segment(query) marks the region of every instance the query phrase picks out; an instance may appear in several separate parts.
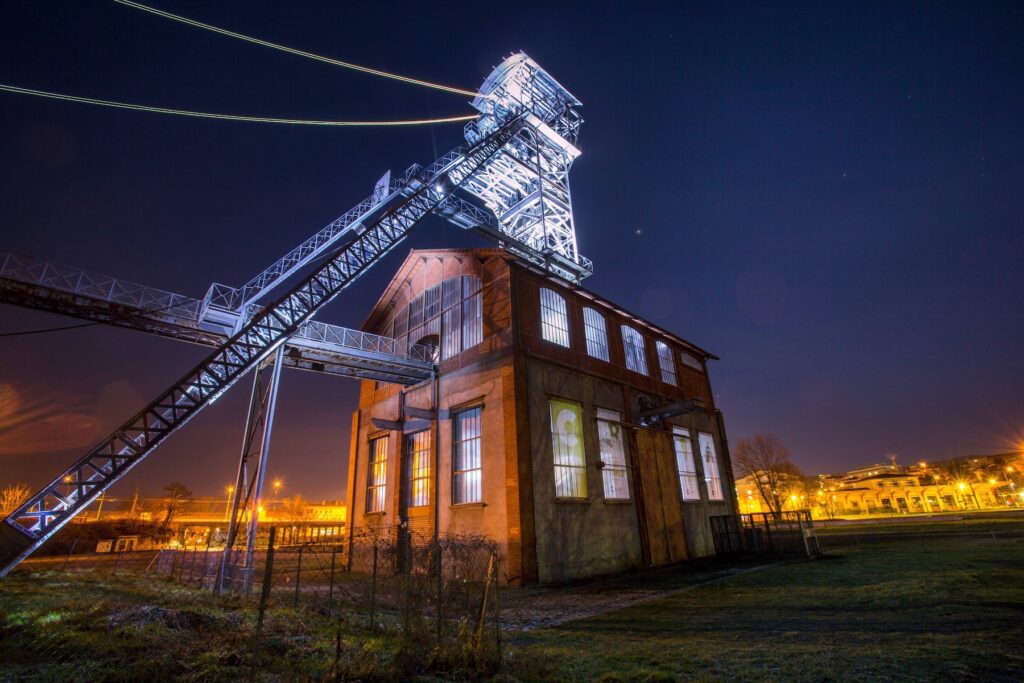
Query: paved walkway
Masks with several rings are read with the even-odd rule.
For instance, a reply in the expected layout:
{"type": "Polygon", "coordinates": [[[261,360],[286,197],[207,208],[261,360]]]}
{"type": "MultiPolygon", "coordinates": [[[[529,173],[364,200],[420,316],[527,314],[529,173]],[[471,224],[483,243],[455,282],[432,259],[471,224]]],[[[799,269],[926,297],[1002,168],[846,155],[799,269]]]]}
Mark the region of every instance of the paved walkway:
{"type": "Polygon", "coordinates": [[[501,622],[504,628],[517,631],[528,631],[538,628],[547,628],[577,620],[609,613],[637,604],[684,592],[697,587],[723,581],[739,575],[776,566],[778,561],[751,566],[711,568],[693,571],[679,566],[581,584],[552,587],[533,587],[506,590],[502,594],[501,622]]]}

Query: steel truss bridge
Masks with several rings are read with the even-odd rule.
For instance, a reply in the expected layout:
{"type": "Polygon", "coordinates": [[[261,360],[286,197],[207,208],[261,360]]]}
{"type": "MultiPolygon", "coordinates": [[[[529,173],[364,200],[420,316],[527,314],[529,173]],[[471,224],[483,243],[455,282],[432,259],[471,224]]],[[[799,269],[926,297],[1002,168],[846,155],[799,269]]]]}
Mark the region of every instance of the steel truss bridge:
{"type": "Polygon", "coordinates": [[[281,367],[410,385],[436,375],[434,349],[422,345],[400,346],[397,340],[313,320],[321,309],[394,248],[428,215],[436,215],[495,242],[516,256],[565,280],[578,282],[592,273],[592,263],[578,252],[568,180],[569,167],[579,154],[580,102],[530,58],[520,52],[509,57],[488,76],[472,103],[481,115],[464,128],[465,143],[426,166],[414,165],[398,178],[381,177],[373,193],[238,288],[214,282],[200,299],[11,253],[0,253],[0,302],[138,330],[212,348],[208,356],[9,515],[0,526],[0,576],[5,575],[190,420],[251,371],[255,370],[221,574],[242,527],[247,525],[245,562],[249,565],[265,475],[281,367]]]}

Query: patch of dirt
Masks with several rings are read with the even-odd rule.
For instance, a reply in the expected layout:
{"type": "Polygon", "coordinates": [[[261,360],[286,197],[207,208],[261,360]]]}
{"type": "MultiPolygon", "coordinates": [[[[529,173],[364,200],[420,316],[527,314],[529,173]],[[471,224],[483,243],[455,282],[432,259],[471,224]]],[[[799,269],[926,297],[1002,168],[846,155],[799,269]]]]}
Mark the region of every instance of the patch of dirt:
{"type": "Polygon", "coordinates": [[[107,624],[109,629],[130,628],[142,629],[152,624],[159,625],[174,630],[193,630],[217,621],[210,617],[193,611],[170,609],[152,605],[137,605],[110,614],[107,618],[107,624]]]}

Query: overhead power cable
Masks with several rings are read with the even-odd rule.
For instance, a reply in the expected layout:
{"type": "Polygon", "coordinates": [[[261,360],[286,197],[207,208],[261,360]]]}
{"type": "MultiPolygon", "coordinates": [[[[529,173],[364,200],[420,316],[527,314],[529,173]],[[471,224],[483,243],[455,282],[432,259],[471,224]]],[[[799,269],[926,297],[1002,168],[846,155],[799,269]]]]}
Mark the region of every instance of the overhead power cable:
{"type": "Polygon", "coordinates": [[[0,91],[72,102],[124,109],[199,118],[249,122],[332,127],[367,127],[428,125],[469,121],[478,117],[478,114],[426,119],[368,121],[343,121],[291,119],[236,115],[182,110],[120,102],[77,96],[0,84],[0,91]]]}
{"type": "Polygon", "coordinates": [[[168,19],[223,35],[284,52],[341,67],[377,76],[433,89],[475,97],[479,94],[475,91],[413,78],[323,56],[274,43],[218,27],[164,11],[130,0],[113,0],[114,2],[168,19]]]}

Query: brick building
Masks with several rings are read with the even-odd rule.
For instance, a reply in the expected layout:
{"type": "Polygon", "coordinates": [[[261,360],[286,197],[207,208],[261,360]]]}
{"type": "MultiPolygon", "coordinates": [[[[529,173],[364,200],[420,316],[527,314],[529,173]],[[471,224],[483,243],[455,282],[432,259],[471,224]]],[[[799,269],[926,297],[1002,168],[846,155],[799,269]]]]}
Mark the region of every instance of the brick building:
{"type": "Polygon", "coordinates": [[[364,330],[438,348],[438,377],[407,388],[364,380],[352,428],[348,489],[351,529],[392,533],[401,525],[423,534],[432,534],[436,516],[441,534],[485,535],[499,542],[508,579],[514,583],[551,582],[676,562],[713,553],[708,516],[735,512],[734,487],[721,415],[715,408],[706,369],[711,354],[580,287],[555,279],[498,249],[412,250],[369,315],[364,330]],[[442,411],[431,417],[436,394],[442,411]]]}

